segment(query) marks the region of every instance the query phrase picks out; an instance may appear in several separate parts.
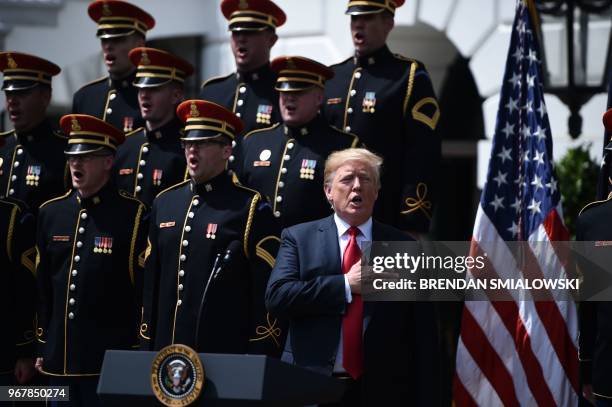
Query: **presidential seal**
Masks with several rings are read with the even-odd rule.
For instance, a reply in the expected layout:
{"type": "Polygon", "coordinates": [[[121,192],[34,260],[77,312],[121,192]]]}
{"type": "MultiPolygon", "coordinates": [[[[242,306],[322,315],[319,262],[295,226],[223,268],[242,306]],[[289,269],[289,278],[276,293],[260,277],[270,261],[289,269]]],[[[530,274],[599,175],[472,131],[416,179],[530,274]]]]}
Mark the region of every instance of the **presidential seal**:
{"type": "Polygon", "coordinates": [[[197,353],[188,346],[180,344],[174,344],[161,349],[153,361],[151,375],[151,383],[153,391],[157,399],[163,404],[170,407],[179,406],[187,406],[193,403],[199,397],[203,387],[205,379],[204,369],[197,353]]]}

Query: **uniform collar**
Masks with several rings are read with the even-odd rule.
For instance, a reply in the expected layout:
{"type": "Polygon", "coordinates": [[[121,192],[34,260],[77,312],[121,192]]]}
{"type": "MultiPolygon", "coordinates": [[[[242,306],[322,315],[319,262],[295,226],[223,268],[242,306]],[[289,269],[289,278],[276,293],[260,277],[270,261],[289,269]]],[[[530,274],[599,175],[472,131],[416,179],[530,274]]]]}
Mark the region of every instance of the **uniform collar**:
{"type": "Polygon", "coordinates": [[[46,137],[50,137],[53,130],[48,120],[44,119],[35,127],[29,131],[22,133],[15,132],[21,144],[26,144],[38,141],[46,137]]]}
{"type": "Polygon", "coordinates": [[[283,123],[283,130],[285,135],[290,138],[297,138],[307,136],[310,134],[317,134],[321,128],[325,125],[324,120],[319,113],[313,120],[306,124],[302,126],[295,127],[291,127],[283,123]]]}
{"type": "Polygon", "coordinates": [[[223,186],[227,184],[232,179],[227,171],[223,171],[222,173],[207,181],[199,184],[196,184],[193,178],[190,182],[190,189],[194,195],[202,195],[218,190],[223,186]]]}
{"type": "Polygon", "coordinates": [[[127,76],[122,78],[116,79],[111,79],[109,75],[108,81],[109,87],[113,89],[125,89],[131,87],[133,82],[134,82],[136,75],[136,69],[134,69],[134,71],[127,76]]]}
{"type": "Polygon", "coordinates": [[[82,198],[79,193],[79,192],[75,190],[75,196],[77,201],[82,208],[91,208],[96,206],[108,200],[116,191],[113,183],[110,179],[98,192],[91,196],[86,198],[82,198]]]}
{"type": "Polygon", "coordinates": [[[247,72],[236,72],[236,77],[239,81],[250,82],[256,82],[268,78],[272,77],[275,75],[271,68],[269,63],[268,63],[254,70],[247,72]]]}
{"type": "Polygon", "coordinates": [[[180,138],[183,125],[181,121],[175,116],[170,121],[158,128],[150,131],[145,128],[145,133],[148,139],[153,141],[163,139],[174,139],[178,140],[180,138]]]}
{"type": "Polygon", "coordinates": [[[355,56],[353,59],[354,64],[358,66],[365,67],[375,65],[379,65],[389,60],[393,55],[386,44],[385,45],[372,53],[370,55],[358,57],[355,56]]]}

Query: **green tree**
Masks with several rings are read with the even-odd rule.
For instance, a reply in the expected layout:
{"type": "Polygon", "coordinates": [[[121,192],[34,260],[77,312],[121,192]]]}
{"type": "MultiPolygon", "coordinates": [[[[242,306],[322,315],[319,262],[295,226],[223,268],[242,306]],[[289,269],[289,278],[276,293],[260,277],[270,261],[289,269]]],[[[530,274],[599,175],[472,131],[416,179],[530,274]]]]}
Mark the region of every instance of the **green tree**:
{"type": "Polygon", "coordinates": [[[599,166],[596,162],[592,160],[589,154],[590,142],[568,150],[565,156],[557,163],[555,167],[562,199],[562,203],[564,219],[565,224],[569,231],[573,240],[575,236],[575,222],[581,209],[587,204],[595,200],[596,194],[599,166]]]}

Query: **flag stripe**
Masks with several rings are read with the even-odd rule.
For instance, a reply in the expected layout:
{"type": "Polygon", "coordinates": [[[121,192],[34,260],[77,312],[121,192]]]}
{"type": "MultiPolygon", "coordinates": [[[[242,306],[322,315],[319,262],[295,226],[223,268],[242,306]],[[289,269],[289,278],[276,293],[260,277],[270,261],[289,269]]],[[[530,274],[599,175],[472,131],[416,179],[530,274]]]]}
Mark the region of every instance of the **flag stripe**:
{"type": "MultiPolygon", "coordinates": [[[[478,321],[482,326],[489,320],[496,317],[495,312],[499,318],[499,324],[504,325],[509,335],[496,349],[497,353],[506,352],[511,348],[506,344],[513,342],[518,357],[512,362],[522,364],[522,370],[526,376],[526,380],[517,380],[516,372],[519,366],[509,366],[514,378],[515,386],[521,382],[528,386],[539,406],[555,404],[554,399],[548,387],[539,362],[532,349],[530,336],[524,323],[519,314],[519,309],[517,302],[503,301],[493,301],[491,304],[493,309],[483,316],[478,321]]],[[[486,269],[496,270],[501,267],[507,269],[508,262],[493,264],[491,260],[496,261],[500,256],[485,256],[486,269]]],[[[493,335],[499,335],[500,330],[496,329],[488,333],[489,339],[493,335]]],[[[472,256],[483,254],[482,248],[476,253],[471,253],[472,256]]],[[[505,242],[501,241],[497,243],[501,248],[505,247],[505,242]]],[[[497,325],[498,321],[494,321],[493,325],[497,325]]],[[[510,257],[507,253],[504,257],[510,257]]],[[[486,223],[486,213],[484,217],[486,223]]]]}
{"type": "Polygon", "coordinates": [[[519,404],[513,387],[507,386],[507,383],[512,383],[512,377],[510,373],[506,368],[499,355],[491,345],[478,323],[473,317],[472,313],[468,311],[463,313],[462,324],[462,328],[470,332],[470,335],[462,335],[462,341],[466,348],[474,359],[482,372],[487,378],[489,382],[504,403],[518,406],[519,404]]]}

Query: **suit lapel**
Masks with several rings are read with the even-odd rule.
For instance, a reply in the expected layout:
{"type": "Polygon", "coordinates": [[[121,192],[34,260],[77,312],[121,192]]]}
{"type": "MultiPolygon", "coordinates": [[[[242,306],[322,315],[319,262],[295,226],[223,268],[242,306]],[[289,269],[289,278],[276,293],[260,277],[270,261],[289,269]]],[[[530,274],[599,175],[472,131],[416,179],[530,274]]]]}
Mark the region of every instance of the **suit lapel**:
{"type": "Polygon", "coordinates": [[[341,262],[337,228],[334,221],[333,215],[329,216],[329,217],[322,219],[319,228],[320,238],[322,242],[322,259],[329,259],[332,261],[332,265],[328,269],[331,274],[341,274],[341,262]]]}

